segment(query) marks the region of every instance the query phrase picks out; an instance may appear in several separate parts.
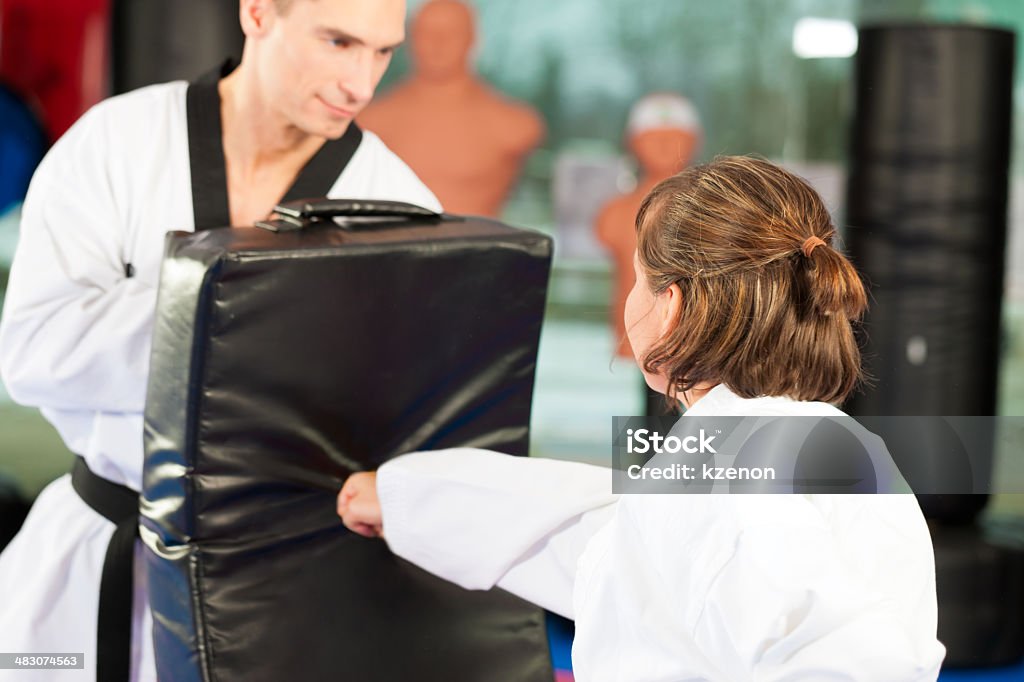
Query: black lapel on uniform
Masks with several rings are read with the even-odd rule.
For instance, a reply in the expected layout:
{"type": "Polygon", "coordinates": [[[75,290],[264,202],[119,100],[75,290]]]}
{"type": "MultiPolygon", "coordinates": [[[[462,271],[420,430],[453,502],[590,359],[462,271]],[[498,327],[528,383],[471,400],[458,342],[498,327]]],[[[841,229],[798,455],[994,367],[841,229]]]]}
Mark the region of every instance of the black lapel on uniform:
{"type": "Polygon", "coordinates": [[[231,225],[227,190],[226,168],[223,150],[220,102],[218,87],[219,79],[234,69],[230,59],[217,69],[208,73],[189,85],[186,94],[186,109],[195,231],[231,225]]]}
{"type": "MultiPolygon", "coordinates": [[[[229,59],[220,67],[187,86],[186,101],[194,221],[196,231],[231,225],[228,199],[218,81],[232,71],[235,65],[229,59]]],[[[311,157],[281,201],[325,197],[351,159],[362,140],[362,132],[353,121],[341,138],[328,141],[311,157]]]]}
{"type": "Polygon", "coordinates": [[[292,186],[285,194],[282,201],[290,201],[300,199],[325,197],[351,159],[362,140],[363,133],[353,120],[342,136],[335,140],[328,140],[307,163],[299,174],[292,186]]]}

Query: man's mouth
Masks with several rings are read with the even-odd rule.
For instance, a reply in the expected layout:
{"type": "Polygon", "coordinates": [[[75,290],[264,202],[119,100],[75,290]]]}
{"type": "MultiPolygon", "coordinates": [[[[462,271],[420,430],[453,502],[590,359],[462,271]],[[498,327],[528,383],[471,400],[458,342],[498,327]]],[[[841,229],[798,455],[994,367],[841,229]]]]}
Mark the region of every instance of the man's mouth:
{"type": "Polygon", "coordinates": [[[345,118],[349,119],[354,118],[356,112],[340,107],[334,106],[321,97],[317,96],[319,100],[325,107],[329,113],[338,118],[345,118]]]}

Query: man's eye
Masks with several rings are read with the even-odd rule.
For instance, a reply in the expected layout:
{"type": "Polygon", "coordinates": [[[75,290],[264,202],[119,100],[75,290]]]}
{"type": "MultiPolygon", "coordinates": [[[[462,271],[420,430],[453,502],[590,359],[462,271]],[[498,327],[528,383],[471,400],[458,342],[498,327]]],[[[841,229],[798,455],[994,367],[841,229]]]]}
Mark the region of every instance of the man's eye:
{"type": "Polygon", "coordinates": [[[382,56],[391,56],[394,52],[394,47],[386,47],[378,50],[378,54],[382,56]]]}
{"type": "Polygon", "coordinates": [[[351,45],[351,41],[344,39],[328,39],[328,43],[333,47],[346,48],[351,45]]]}

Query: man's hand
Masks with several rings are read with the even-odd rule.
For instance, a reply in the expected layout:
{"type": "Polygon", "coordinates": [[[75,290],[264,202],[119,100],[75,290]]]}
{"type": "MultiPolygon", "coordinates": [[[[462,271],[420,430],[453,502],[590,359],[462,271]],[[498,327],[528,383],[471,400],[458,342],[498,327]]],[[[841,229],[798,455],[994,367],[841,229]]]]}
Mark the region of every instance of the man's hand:
{"type": "Polygon", "coordinates": [[[383,537],[381,509],[376,487],[376,472],[371,472],[353,473],[345,482],[337,498],[337,513],[342,518],[344,525],[354,532],[367,537],[383,537]]]}

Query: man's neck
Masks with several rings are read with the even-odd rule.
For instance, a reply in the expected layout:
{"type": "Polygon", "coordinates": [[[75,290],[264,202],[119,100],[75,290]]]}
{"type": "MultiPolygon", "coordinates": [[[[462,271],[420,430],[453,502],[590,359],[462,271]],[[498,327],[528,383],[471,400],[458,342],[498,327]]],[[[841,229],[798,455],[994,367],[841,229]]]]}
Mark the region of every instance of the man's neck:
{"type": "Polygon", "coordinates": [[[325,143],[323,138],[307,134],[288,122],[267,103],[243,66],[239,66],[219,83],[224,151],[228,165],[244,175],[254,174],[265,167],[282,163],[294,162],[298,159],[307,160],[325,143]]]}

